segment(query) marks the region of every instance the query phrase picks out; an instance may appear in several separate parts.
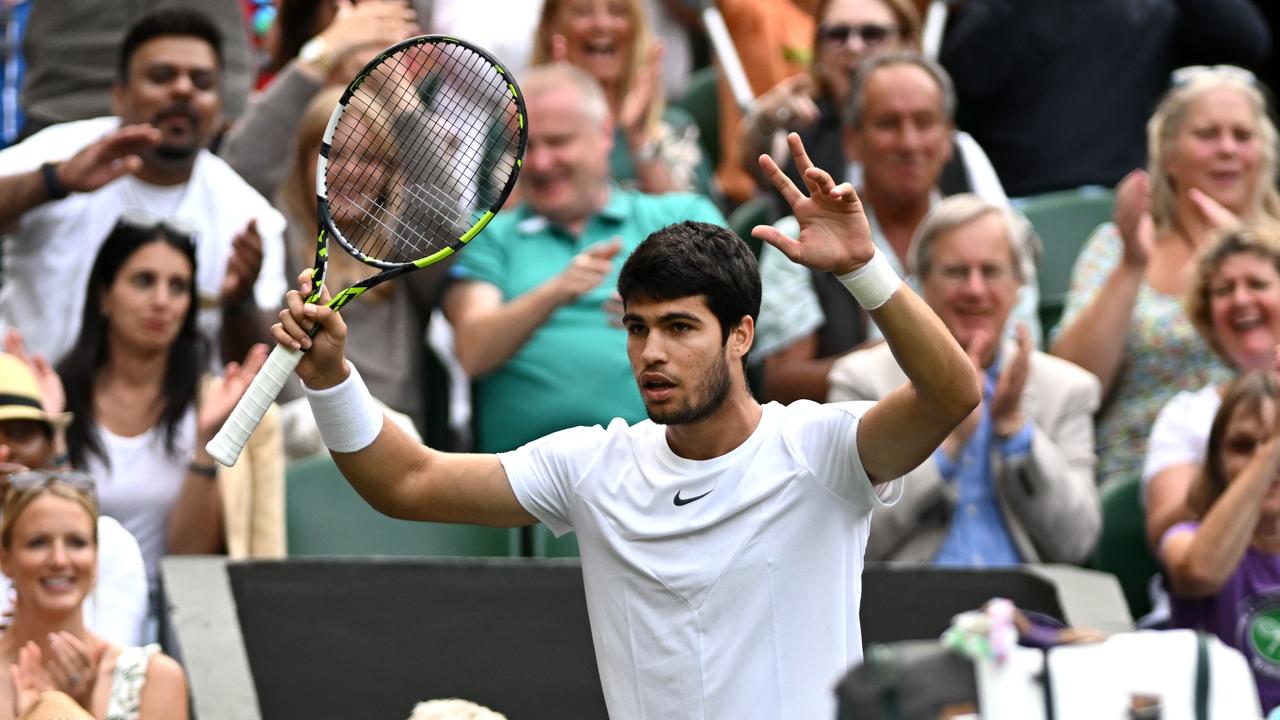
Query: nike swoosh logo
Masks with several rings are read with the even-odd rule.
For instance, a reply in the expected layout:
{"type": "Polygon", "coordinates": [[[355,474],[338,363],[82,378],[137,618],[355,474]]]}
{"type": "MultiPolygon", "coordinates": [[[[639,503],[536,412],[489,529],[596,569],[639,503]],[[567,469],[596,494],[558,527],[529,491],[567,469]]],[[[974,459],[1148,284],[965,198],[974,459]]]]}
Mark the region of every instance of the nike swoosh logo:
{"type": "Polygon", "coordinates": [[[678,490],[673,499],[674,506],[683,506],[696,501],[704,497],[712,491],[709,490],[697,496],[682,498],[678,490]]]}

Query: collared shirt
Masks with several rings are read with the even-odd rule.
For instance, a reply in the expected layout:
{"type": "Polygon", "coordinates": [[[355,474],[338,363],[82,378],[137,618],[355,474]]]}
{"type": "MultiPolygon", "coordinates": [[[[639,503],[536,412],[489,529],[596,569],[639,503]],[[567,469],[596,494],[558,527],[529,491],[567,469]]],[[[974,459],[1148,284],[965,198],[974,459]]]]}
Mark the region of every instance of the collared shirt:
{"type": "MultiPolygon", "coordinates": [[[[762,303],[752,353],[757,360],[787,347],[820,328],[826,318],[807,268],[791,261],[777,249],[766,243],[761,249],[759,265],[762,283],[762,303]]],[[[1019,288],[1015,305],[1006,324],[1005,336],[1013,339],[1018,324],[1025,324],[1031,333],[1032,341],[1039,347],[1042,337],[1038,311],[1039,296],[1036,274],[1027,272],[1028,282],[1019,288]]],[[[916,293],[920,291],[918,278],[906,272],[903,258],[899,258],[881,230],[871,205],[864,205],[873,243],[895,271],[916,293]]],[[[774,223],[774,227],[789,237],[798,237],[799,225],[793,216],[786,216],[774,223]]],[[[868,325],[869,339],[883,339],[883,335],[872,320],[868,325]]],[[[931,196],[931,207],[941,200],[941,196],[935,191],[931,196]]]]}
{"type": "Polygon", "coordinates": [[[999,354],[984,374],[983,400],[978,426],[965,444],[958,458],[953,460],[940,447],[933,455],[943,480],[953,484],[957,500],[947,536],[934,562],[939,565],[962,566],[996,566],[1017,564],[1021,559],[1003,517],[998,501],[991,466],[991,453],[998,452],[1007,459],[1023,456],[1031,450],[1032,430],[1029,420],[1010,437],[1002,439],[996,436],[989,410],[1002,363],[999,354]]]}
{"type": "Polygon", "coordinates": [[[725,225],[723,216],[706,197],[689,194],[646,195],[612,186],[605,206],[589,219],[577,237],[533,211],[527,202],[494,218],[483,234],[460,255],[451,270],[454,278],[487,282],[499,288],[506,303],[540,286],[562,271],[579,252],[596,243],[620,237],[624,249],[614,259],[612,271],[599,286],[569,304],[557,309],[503,365],[473,383],[475,445],[479,452],[508,451],[553,431],[581,425],[604,425],[617,416],[633,424],[647,417],[626,354],[626,333],[603,306],[615,293],[618,272],[626,258],[650,233],[677,221],[693,220],[725,225]]]}

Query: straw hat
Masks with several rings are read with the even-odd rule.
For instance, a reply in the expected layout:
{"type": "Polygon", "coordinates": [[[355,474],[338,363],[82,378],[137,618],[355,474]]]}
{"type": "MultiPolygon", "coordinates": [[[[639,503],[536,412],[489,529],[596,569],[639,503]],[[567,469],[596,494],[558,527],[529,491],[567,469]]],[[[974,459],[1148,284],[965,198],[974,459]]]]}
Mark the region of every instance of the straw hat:
{"type": "Polygon", "coordinates": [[[35,375],[27,364],[11,354],[0,353],[0,421],[9,420],[33,420],[46,423],[56,429],[64,428],[71,420],[72,414],[68,412],[53,414],[43,411],[42,398],[35,375]]]}

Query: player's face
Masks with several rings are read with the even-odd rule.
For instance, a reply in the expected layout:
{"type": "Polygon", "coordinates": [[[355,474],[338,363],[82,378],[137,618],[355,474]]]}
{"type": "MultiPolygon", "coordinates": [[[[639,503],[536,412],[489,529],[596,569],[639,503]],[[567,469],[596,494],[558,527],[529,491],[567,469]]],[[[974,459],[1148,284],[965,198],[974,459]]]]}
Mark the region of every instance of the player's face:
{"type": "Polygon", "coordinates": [[[669,425],[689,424],[708,418],[724,405],[735,382],[743,382],[732,369],[742,357],[734,352],[743,343],[739,332],[731,332],[728,344],[722,340],[720,324],[701,295],[661,302],[642,296],[629,301],[622,321],[628,333],[628,354],[641,395],[650,419],[658,423],[669,425]]]}
{"type": "Polygon", "coordinates": [[[1235,367],[1241,370],[1268,369],[1272,367],[1277,346],[1280,342],[1280,274],[1268,259],[1252,252],[1243,252],[1229,257],[1221,262],[1211,276],[1208,286],[1208,298],[1210,318],[1217,343],[1235,367]]]}
{"type": "Polygon", "coordinates": [[[157,240],[140,247],[124,262],[102,298],[102,312],[107,319],[111,341],[123,343],[138,350],[147,351],[167,350],[177,337],[191,304],[191,288],[194,281],[192,264],[184,254],[165,242],[157,240]]]}
{"type": "Polygon", "coordinates": [[[166,163],[191,161],[197,152],[208,144],[216,129],[220,114],[219,86],[221,71],[214,50],[204,41],[195,37],[171,36],[155,38],[138,46],[129,63],[126,82],[113,88],[113,108],[124,124],[148,123],[162,131],[159,145],[144,154],[144,158],[166,163]]]}
{"type": "Polygon", "coordinates": [[[967,349],[978,334],[984,334],[989,338],[999,338],[1015,302],[1019,285],[1016,275],[1005,223],[999,214],[987,213],[966,224],[954,228],[936,238],[931,253],[931,268],[922,281],[922,295],[962,346],[967,349]]]}
{"type": "Polygon", "coordinates": [[[557,223],[572,224],[584,220],[597,210],[608,187],[608,159],[612,144],[612,125],[606,121],[596,121],[582,106],[582,101],[575,88],[560,85],[529,94],[526,103],[529,124],[528,143],[520,181],[530,203],[537,213],[557,223]]]}
{"type": "Polygon", "coordinates": [[[864,86],[864,110],[860,127],[849,129],[852,151],[864,166],[864,187],[874,188],[877,194],[905,202],[918,201],[933,191],[944,166],[952,155],[951,124],[945,116],[941,91],[934,79],[922,68],[908,64],[896,64],[879,68],[868,77],[864,86]]]}
{"type": "Polygon", "coordinates": [[[71,499],[45,493],[28,504],[13,526],[9,547],[3,553],[3,570],[13,582],[20,604],[45,612],[77,612],[93,585],[96,571],[97,549],[94,540],[94,520],[83,506],[71,499]]]}

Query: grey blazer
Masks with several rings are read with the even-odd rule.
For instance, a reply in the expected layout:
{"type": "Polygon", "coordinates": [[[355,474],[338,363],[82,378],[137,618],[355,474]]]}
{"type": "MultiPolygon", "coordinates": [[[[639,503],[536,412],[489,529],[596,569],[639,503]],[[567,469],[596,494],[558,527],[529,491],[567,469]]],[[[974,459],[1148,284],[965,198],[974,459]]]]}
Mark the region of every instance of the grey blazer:
{"type": "MultiPolygon", "coordinates": [[[[1102,522],[1094,472],[1095,463],[1093,414],[1099,406],[1100,386],[1094,375],[1071,363],[1035,350],[1022,397],[1022,408],[1034,427],[1030,453],[1007,463],[998,451],[992,451],[991,464],[999,504],[1015,544],[1025,562],[1082,563],[1095,546],[1102,522]]],[[[954,486],[943,480],[932,456],[904,478],[902,499],[894,506],[875,510],[865,559],[931,563],[945,539],[958,497],[954,486]]],[[[840,357],[829,373],[830,401],[878,400],[907,380],[885,344],[840,357]]],[[[1005,357],[1015,350],[1009,342],[1005,357]]]]}

